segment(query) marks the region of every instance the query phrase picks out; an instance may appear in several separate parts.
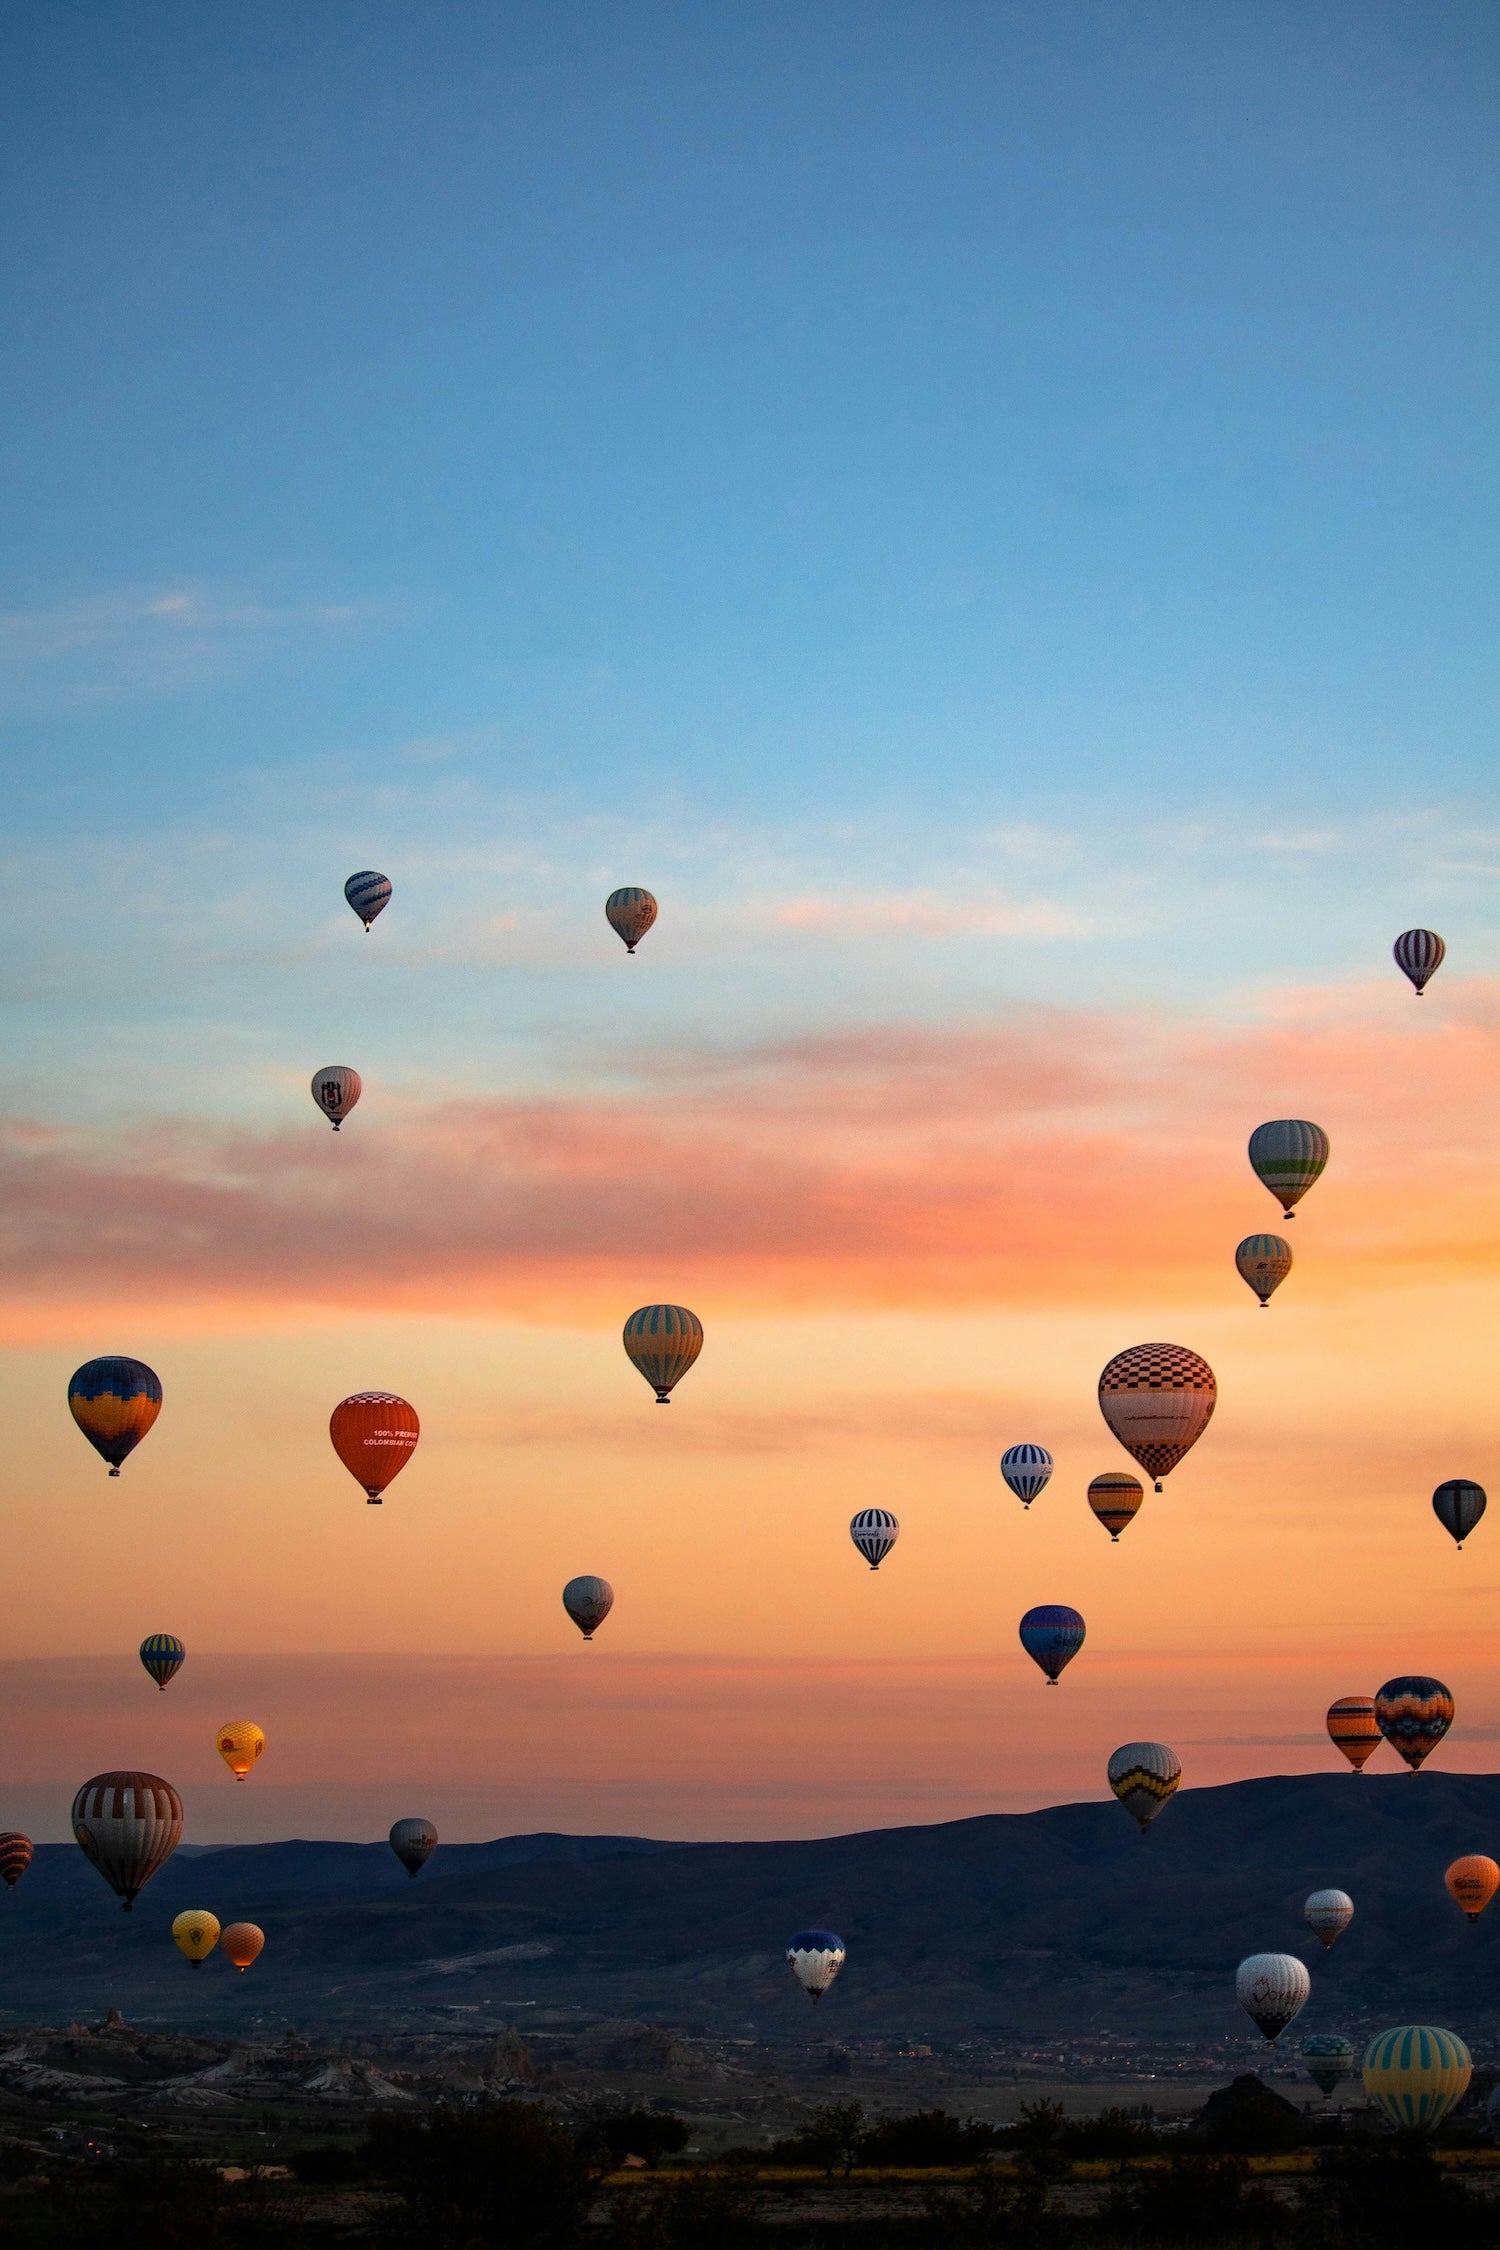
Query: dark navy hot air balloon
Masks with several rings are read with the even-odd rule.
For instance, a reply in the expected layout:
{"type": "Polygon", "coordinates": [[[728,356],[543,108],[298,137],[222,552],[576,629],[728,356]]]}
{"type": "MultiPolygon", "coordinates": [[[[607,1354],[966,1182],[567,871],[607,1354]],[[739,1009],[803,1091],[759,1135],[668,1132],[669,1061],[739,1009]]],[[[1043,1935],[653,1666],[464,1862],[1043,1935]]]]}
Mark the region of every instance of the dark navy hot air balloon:
{"type": "Polygon", "coordinates": [[[1397,964],[1415,987],[1417,997],[1421,998],[1426,983],[1441,965],[1446,951],[1443,939],[1435,932],[1422,928],[1415,928],[1404,932],[1395,942],[1392,953],[1397,964]]]}
{"type": "Polygon", "coordinates": [[[1432,1495],[1432,1506],[1439,1521],[1455,1540],[1459,1549],[1485,1513],[1487,1498],[1484,1488],[1472,1479],[1454,1477],[1439,1485],[1432,1495]]]}
{"type": "Polygon", "coordinates": [[[1049,1686],[1055,1686],[1060,1673],[1079,1651],[1085,1639],[1085,1623],[1079,1611],[1066,1605],[1049,1604],[1031,1608],[1020,1621],[1019,1636],[1024,1649],[1044,1672],[1049,1686]]]}
{"type": "Polygon", "coordinates": [[[73,1417],[87,1439],[109,1465],[109,1475],[118,1477],[122,1463],[151,1429],[160,1410],[163,1394],[159,1379],[145,1363],[122,1355],[108,1355],[90,1361],[76,1371],[68,1387],[68,1401],[73,1417]]]}
{"type": "Polygon", "coordinates": [[[361,919],[367,934],[374,919],[382,912],[392,896],[392,884],[385,875],[370,869],[353,874],[344,885],[346,899],[350,906],[361,919]]]}

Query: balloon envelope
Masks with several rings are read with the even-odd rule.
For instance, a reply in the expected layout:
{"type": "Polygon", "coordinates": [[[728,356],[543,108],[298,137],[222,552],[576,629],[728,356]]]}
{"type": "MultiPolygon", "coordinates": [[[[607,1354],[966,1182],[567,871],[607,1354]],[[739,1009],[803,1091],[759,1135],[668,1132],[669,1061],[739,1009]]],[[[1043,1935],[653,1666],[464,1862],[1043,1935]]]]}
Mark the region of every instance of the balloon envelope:
{"type": "Polygon", "coordinates": [[[1310,1977],[1304,1964],[1295,1957],[1277,1952],[1249,1956],[1238,1965],[1235,1986],[1237,1999],[1265,2038],[1273,2043],[1304,2006],[1310,1991],[1310,1977]]]}
{"type": "Polygon", "coordinates": [[[874,1571],[893,1548],[899,1536],[899,1521],[893,1513],[881,1508],[868,1508],[858,1512],[852,1519],[849,1527],[851,1539],[874,1571]]]}
{"type": "Polygon", "coordinates": [[[20,1832],[0,1832],[0,1878],[8,1889],[13,1889],[30,1864],[33,1856],[33,1846],[30,1839],[20,1832]]]}
{"type": "Polygon", "coordinates": [[[330,1437],[339,1459],[365,1491],[369,1504],[381,1504],[383,1491],[410,1459],[420,1436],[420,1423],[412,1405],[395,1394],[373,1391],[349,1396],[335,1408],[330,1419],[330,1437]]]}
{"type": "Polygon", "coordinates": [[[1428,1676],[1399,1676],[1382,1685],[1374,1700],[1375,1721],[1383,1737],[1392,1744],[1414,1773],[1441,1741],[1453,1723],[1456,1708],[1451,1693],[1440,1681],[1428,1676]]]}
{"type": "Polygon", "coordinates": [[[78,1790],[71,1808],[72,1831],[81,1849],[130,1911],[136,1896],[170,1856],[182,1836],[183,1808],[175,1790],[161,1777],[138,1771],[114,1771],[95,1776],[78,1790]]]}
{"type": "Polygon", "coordinates": [[[86,1362],[71,1378],[68,1391],[68,1405],[79,1428],[110,1467],[110,1474],[118,1477],[122,1463],[154,1425],[162,1403],[162,1387],[155,1373],[142,1362],[122,1355],[109,1355],[86,1362]]]}
{"type": "Polygon", "coordinates": [[[1328,1160],[1330,1145],[1324,1129],[1307,1120],[1283,1119],[1260,1124],[1251,1135],[1248,1152],[1250,1163],[1258,1178],[1281,1203],[1285,1218],[1293,1217],[1293,1207],[1319,1178],[1328,1160]]]}
{"type": "Polygon", "coordinates": [[[1291,1248],[1284,1238],[1274,1234],[1256,1234],[1242,1239],[1235,1252],[1236,1267],[1241,1277],[1256,1294],[1263,1310],[1267,1305],[1270,1297],[1291,1270],[1293,1259],[1291,1248]]]}
{"type": "Polygon", "coordinates": [[[439,1840],[438,1832],[432,1821],[419,1817],[398,1819],[389,1832],[390,1847],[411,1878],[415,1878],[437,1847],[439,1840]]]}
{"type": "Polygon", "coordinates": [[[1344,1891],[1334,1888],[1316,1890],[1305,1900],[1304,1917],[1327,1951],[1331,1949],[1338,1936],[1349,1926],[1354,1914],[1353,1900],[1344,1891]]]}
{"type": "Polygon", "coordinates": [[[562,1599],[566,1612],[582,1633],[585,1641],[591,1640],[594,1632],[606,1619],[614,1603],[614,1590],[602,1577],[585,1575],[570,1580],[563,1589],[562,1599]]]}
{"type": "Polygon", "coordinates": [[[1435,1489],[1432,1499],[1432,1506],[1439,1521],[1455,1540],[1459,1549],[1485,1513],[1487,1498],[1484,1488],[1471,1479],[1456,1478],[1447,1480],[1435,1489]]]}
{"type": "Polygon", "coordinates": [[[236,1922],[223,1929],[220,1941],[222,1949],[237,1970],[244,1973],[260,1955],[265,1943],[264,1933],[258,1926],[248,1922],[236,1922]]]}
{"type": "Polygon", "coordinates": [[[1476,1922],[1500,1888],[1500,1868],[1493,1859],[1485,1855],[1476,1854],[1460,1857],[1446,1869],[1445,1884],[1451,1896],[1464,1912],[1471,1924],[1476,1922]]]}
{"type": "Polygon", "coordinates": [[[147,1636],[140,1645],[138,1660],[163,1693],[185,1661],[186,1650],[181,1640],[172,1634],[156,1633],[147,1636]]]}
{"type": "Polygon", "coordinates": [[[1012,1445],[1002,1456],[1000,1466],[1004,1480],[1026,1508],[1045,1487],[1053,1471],[1053,1458],[1047,1449],[1034,1443],[1025,1442],[1012,1445]]]}
{"type": "Polygon", "coordinates": [[[658,1403],[669,1403],[669,1392],[698,1358],[705,1337],[701,1322],[693,1311],[666,1303],[639,1308],[624,1324],[623,1345],[633,1364],[655,1390],[658,1403]]]}
{"type": "Polygon", "coordinates": [[[1433,2026],[1409,2025],[1385,2031],[1370,2042],[1364,2054],[1362,2074],[1365,2090],[1398,2128],[1429,2129],[1440,2122],[1467,2091],[1472,2072],[1471,2057],[1462,2038],[1433,2026]]]}
{"type": "Polygon", "coordinates": [[[342,1121],[359,1101],[362,1091],[362,1081],[358,1072],[348,1066],[324,1066],[315,1073],[311,1082],[312,1097],[322,1113],[330,1119],[336,1133],[342,1121]]]}
{"type": "Polygon", "coordinates": [[[237,1781],[242,1781],[264,1752],[267,1741],[262,1730],[255,1722],[243,1721],[227,1722],[217,1731],[216,1747],[237,1781]]]}
{"type": "Polygon", "coordinates": [[[1088,1504],[1100,1523],[1110,1532],[1112,1543],[1117,1543],[1120,1533],[1132,1522],[1144,1499],[1144,1490],[1139,1480],[1123,1472],[1108,1472],[1093,1478],[1087,1490],[1088,1504]]]}
{"type": "Polygon", "coordinates": [[[1180,1761],[1168,1745],[1155,1742],[1136,1742],[1121,1746],[1109,1757],[1106,1776],[1112,1792],[1139,1825],[1142,1835],[1178,1789],[1182,1771],[1180,1761]]]}
{"type": "Polygon", "coordinates": [[[1308,2067],[1308,2075],[1325,2096],[1331,2095],[1342,2079],[1351,2074],[1354,2061],[1354,2050],[1349,2039],[1333,2034],[1312,2035],[1301,2044],[1301,2054],[1308,2067]]]}
{"type": "Polygon", "coordinates": [[[1426,983],[1442,963],[1446,950],[1443,939],[1435,932],[1420,927],[1403,932],[1393,945],[1393,958],[1415,987],[1418,998],[1422,995],[1426,983]]]}
{"type": "Polygon", "coordinates": [[[186,1959],[195,1967],[203,1961],[219,1941],[221,1931],[217,1917],[204,1910],[186,1910],[175,1917],[171,1926],[172,1939],[186,1959]]]}
{"type": "Polygon", "coordinates": [[[628,954],[633,954],[640,940],[654,923],[658,913],[657,901],[649,891],[638,887],[624,887],[614,891],[606,901],[605,911],[608,922],[625,943],[628,954]]]}
{"type": "Polygon", "coordinates": [[[1166,1343],[1149,1343],[1129,1348],[1113,1357],[1099,1377],[1099,1409],[1115,1438],[1161,1486],[1160,1480],[1178,1464],[1206,1429],[1216,1407],[1216,1379],[1207,1362],[1188,1348],[1166,1343]]]}
{"type": "Polygon", "coordinates": [[[797,1932],[787,1944],[786,1957],[798,1981],[808,1993],[814,2005],[840,1972],[846,1957],[843,1940],[828,1930],[808,1929],[797,1932]]]}
{"type": "Polygon", "coordinates": [[[1326,1724],[1331,1739],[1358,1773],[1384,1739],[1375,1718],[1375,1699],[1370,1696],[1341,1696],[1328,1710],[1326,1724]]]}
{"type": "Polygon", "coordinates": [[[1019,1624],[1019,1637],[1026,1652],[1046,1674],[1048,1686],[1055,1686],[1059,1675],[1083,1645],[1086,1631],[1084,1619],[1078,1611],[1068,1605],[1038,1605],[1025,1613],[1019,1624]]]}
{"type": "Polygon", "coordinates": [[[372,870],[363,870],[348,878],[344,887],[347,902],[363,922],[367,932],[375,918],[382,912],[392,896],[392,884],[385,875],[372,870]]]}

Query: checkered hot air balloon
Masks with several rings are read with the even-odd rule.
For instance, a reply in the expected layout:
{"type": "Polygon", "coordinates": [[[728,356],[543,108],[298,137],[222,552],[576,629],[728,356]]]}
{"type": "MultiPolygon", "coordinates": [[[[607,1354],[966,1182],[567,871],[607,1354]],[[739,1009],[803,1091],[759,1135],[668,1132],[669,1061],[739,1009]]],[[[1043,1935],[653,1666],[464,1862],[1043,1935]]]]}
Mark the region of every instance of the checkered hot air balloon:
{"type": "Polygon", "coordinates": [[[147,1636],[140,1645],[139,1661],[162,1693],[185,1662],[186,1650],[181,1640],[174,1635],[163,1633],[156,1633],[147,1636]]]}
{"type": "Polygon", "coordinates": [[[891,1511],[873,1506],[860,1511],[851,1519],[850,1538],[873,1570],[877,1570],[894,1546],[899,1536],[900,1528],[898,1520],[891,1511]]]}
{"type": "Polygon", "coordinates": [[[605,911],[608,922],[625,944],[628,955],[633,955],[637,945],[654,923],[658,913],[657,901],[649,891],[638,887],[623,887],[613,892],[606,902],[605,911]]]}
{"type": "Polygon", "coordinates": [[[684,1307],[667,1304],[640,1307],[625,1323],[622,1340],[629,1359],[656,1393],[657,1403],[670,1404],[669,1392],[695,1362],[703,1347],[704,1329],[696,1314],[684,1307]]]}
{"type": "Polygon", "coordinates": [[[1392,1744],[1414,1774],[1449,1731],[1455,1716],[1454,1698],[1444,1684],[1431,1676],[1399,1676],[1385,1683],[1377,1692],[1374,1702],[1375,1721],[1383,1737],[1392,1744]]]}
{"type": "Polygon", "coordinates": [[[347,902],[362,921],[367,935],[375,918],[382,912],[392,896],[392,884],[385,875],[372,870],[365,870],[352,875],[346,882],[344,889],[347,902]]]}
{"type": "Polygon", "coordinates": [[[1401,934],[1393,946],[1393,956],[1397,964],[1415,987],[1416,997],[1422,997],[1426,983],[1442,964],[1446,950],[1443,939],[1435,932],[1421,928],[1414,928],[1401,934]]]}
{"type": "Polygon", "coordinates": [[[1023,1442],[1010,1446],[1001,1458],[1001,1472],[1005,1482],[1027,1509],[1048,1483],[1054,1466],[1053,1458],[1046,1448],[1033,1443],[1023,1442]]]}
{"type": "Polygon", "coordinates": [[[1113,1435],[1155,1480],[1155,1490],[1162,1491],[1161,1479],[1178,1465],[1205,1430],[1216,1408],[1216,1377],[1206,1361],[1187,1348],[1168,1343],[1146,1343],[1117,1354],[1102,1371],[1098,1387],[1100,1410],[1113,1435]]]}
{"type": "Polygon", "coordinates": [[[1328,1161],[1330,1146],[1326,1132],[1313,1122],[1299,1119],[1272,1120],[1257,1127],[1249,1139],[1248,1156],[1253,1170],[1264,1186],[1281,1202],[1285,1219],[1294,1218],[1294,1206],[1318,1180],[1328,1161]]]}

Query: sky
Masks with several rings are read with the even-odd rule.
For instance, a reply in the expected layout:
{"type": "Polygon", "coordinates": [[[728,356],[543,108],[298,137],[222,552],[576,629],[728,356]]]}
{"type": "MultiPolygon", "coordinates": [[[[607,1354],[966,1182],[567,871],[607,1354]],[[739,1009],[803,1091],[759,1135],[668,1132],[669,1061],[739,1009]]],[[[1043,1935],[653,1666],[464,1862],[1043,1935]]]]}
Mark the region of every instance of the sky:
{"type": "Polygon", "coordinates": [[[12,1599],[0,1710],[0,1823],[65,1837],[71,1790],[96,1769],[145,1765],[180,1784],[194,1841],[379,1832],[419,1811],[456,1839],[540,1827],[694,1836],[809,1834],[1094,1797],[1118,1740],[1170,1740],[1192,1785],[1328,1765],[1324,1708],[1397,1672],[1435,1671],[1459,1698],[1446,1764],[1500,1767],[1499,1533],[1455,1551],[1428,1506],[1444,1476],[1495,1482],[1500,810],[1495,755],[1500,26],[1486,0],[1268,0],[1251,11],[1111,0],[759,0],[751,9],[545,0],[42,7],[8,15],[0,74],[0,749],[7,770],[0,892],[0,1501],[12,1599]],[[1094,1400],[1105,1359],[1159,1337],[1209,1357],[1221,1402],[1203,1443],[1112,1547],[1082,1497],[1119,1454],[1094,1400]],[[1243,1155],[1253,1125],[1284,1114],[1320,1121],[1334,1154],[1294,1222],[1295,1271],[1264,1316],[1232,1269],[1239,1237],[1280,1223],[1243,1155]],[[112,1350],[147,1359],[166,1390],[159,1424],[114,1484],[65,1410],[73,1367],[112,1350]],[[422,1444],[377,1514],[331,1455],[328,1411],[364,1387],[412,1399],[422,1444]],[[661,1299],[701,1314],[705,1352],[663,1413],[619,1348],[626,1314],[661,1299]],[[1089,1640],[1054,1695],[1017,1646],[1018,1615],[1042,1600],[1080,1607],[1089,1640]],[[1000,1483],[999,1452],[1026,1438],[1057,1456],[1052,1486],[1027,1514],[1000,1483]],[[1440,929],[1449,959],[1419,1004],[1389,954],[1408,925],[1440,929]],[[619,883],[650,886],[661,918],[630,960],[600,911],[619,883]],[[615,1612],[585,1648],[557,1598],[576,1572],[612,1580],[615,1612]],[[335,1139],[307,1094],[326,1062],[357,1067],[364,1099],[335,1139]],[[227,1717],[260,1719],[271,1747],[243,1788],[213,1754],[227,1717]],[[846,1534],[861,1506],[892,1507],[902,1540],[872,1576],[846,1534]],[[367,939],[340,894],[359,867],[388,872],[395,899],[367,939]],[[158,1697],[133,1650],[159,1629],[188,1642],[185,1672],[158,1697]]]}

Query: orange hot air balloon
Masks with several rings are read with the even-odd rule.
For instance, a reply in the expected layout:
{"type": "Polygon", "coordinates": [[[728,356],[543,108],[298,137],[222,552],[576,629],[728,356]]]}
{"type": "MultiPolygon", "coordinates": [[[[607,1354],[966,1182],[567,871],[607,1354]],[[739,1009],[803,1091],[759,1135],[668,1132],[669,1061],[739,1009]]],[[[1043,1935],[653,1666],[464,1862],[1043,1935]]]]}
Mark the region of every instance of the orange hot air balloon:
{"type": "Polygon", "coordinates": [[[236,1922],[225,1928],[219,1938],[220,1948],[241,1975],[253,1964],[264,1948],[265,1940],[263,1931],[256,1925],[246,1922],[236,1922]]]}
{"type": "Polygon", "coordinates": [[[1379,1747],[1383,1738],[1376,1723],[1373,1696],[1347,1695],[1339,1698],[1328,1710],[1326,1724],[1330,1738],[1358,1773],[1379,1747]]]}
{"type": "Polygon", "coordinates": [[[1449,1893],[1465,1913],[1470,1923],[1475,1923],[1500,1888],[1500,1867],[1489,1856],[1476,1854],[1460,1857],[1448,1867],[1444,1880],[1449,1893]]]}
{"type": "Polygon", "coordinates": [[[1117,1543],[1121,1531],[1132,1522],[1143,1501],[1144,1491],[1139,1480],[1125,1473],[1109,1472],[1095,1477],[1088,1486],[1087,1501],[1095,1516],[1110,1533],[1112,1543],[1117,1543]]]}
{"type": "Polygon", "coordinates": [[[243,1721],[227,1722],[217,1731],[216,1748],[237,1781],[242,1781],[264,1752],[267,1741],[262,1730],[255,1722],[243,1721]]]}
{"type": "Polygon", "coordinates": [[[409,1460],[420,1435],[419,1419],[411,1404],[393,1393],[374,1391],[349,1396],[335,1408],[330,1420],[330,1437],[339,1459],[364,1490],[369,1504],[381,1504],[384,1489],[409,1460]]]}

